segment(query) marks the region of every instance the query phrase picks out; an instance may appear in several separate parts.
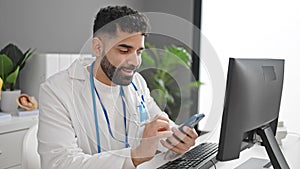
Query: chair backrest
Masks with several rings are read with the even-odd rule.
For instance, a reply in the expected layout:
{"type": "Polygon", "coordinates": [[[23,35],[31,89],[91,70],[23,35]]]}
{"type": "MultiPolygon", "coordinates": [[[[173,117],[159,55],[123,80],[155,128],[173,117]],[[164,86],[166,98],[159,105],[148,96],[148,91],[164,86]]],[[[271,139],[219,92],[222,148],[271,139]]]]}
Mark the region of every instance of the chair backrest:
{"type": "Polygon", "coordinates": [[[37,139],[37,134],[38,124],[32,126],[27,132],[24,137],[22,147],[22,160],[21,165],[22,163],[22,169],[40,169],[40,157],[37,151],[38,142],[37,139]]]}

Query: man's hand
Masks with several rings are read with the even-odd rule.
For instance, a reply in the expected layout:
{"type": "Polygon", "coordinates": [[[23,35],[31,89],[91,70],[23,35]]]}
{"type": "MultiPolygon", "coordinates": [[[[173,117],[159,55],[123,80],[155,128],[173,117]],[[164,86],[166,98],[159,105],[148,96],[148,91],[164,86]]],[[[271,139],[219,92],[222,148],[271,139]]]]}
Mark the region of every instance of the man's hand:
{"type": "Polygon", "coordinates": [[[161,140],[161,144],[171,150],[179,154],[182,154],[188,150],[189,150],[189,148],[195,145],[195,140],[197,139],[198,135],[195,130],[194,128],[190,128],[186,126],[184,126],[183,129],[184,132],[182,132],[175,127],[172,127],[173,135],[167,138],[168,140],[169,141],[161,140]]]}
{"type": "Polygon", "coordinates": [[[147,161],[151,160],[154,156],[156,152],[158,144],[158,140],[162,138],[170,137],[172,135],[172,131],[168,131],[170,127],[169,126],[169,119],[165,117],[161,116],[156,116],[153,121],[145,125],[144,134],[143,132],[143,137],[139,146],[134,149],[131,150],[131,156],[133,164],[136,166],[146,161],[147,161]]]}

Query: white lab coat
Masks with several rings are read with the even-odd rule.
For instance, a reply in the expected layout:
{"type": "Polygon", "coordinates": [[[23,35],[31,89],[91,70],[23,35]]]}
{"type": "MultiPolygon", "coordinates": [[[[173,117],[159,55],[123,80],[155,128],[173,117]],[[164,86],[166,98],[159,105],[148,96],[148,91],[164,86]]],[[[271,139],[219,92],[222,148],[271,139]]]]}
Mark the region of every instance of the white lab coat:
{"type": "MultiPolygon", "coordinates": [[[[68,69],[57,74],[49,78],[46,82],[41,85],[39,98],[40,104],[39,126],[38,135],[38,149],[41,159],[41,165],[43,169],[50,169],[54,168],[63,169],[72,169],[76,168],[85,169],[104,168],[106,169],[111,168],[115,169],[122,168],[134,168],[131,159],[130,148],[125,148],[124,144],[115,141],[109,134],[103,112],[98,102],[97,107],[98,114],[101,145],[102,152],[97,154],[97,146],[91,90],[88,71],[81,61],[77,60],[68,69]]],[[[168,116],[162,112],[151,97],[148,89],[144,80],[140,74],[135,73],[133,80],[140,93],[144,95],[147,108],[152,118],[158,114],[168,116]]],[[[137,146],[143,133],[143,127],[139,127],[130,119],[128,129],[129,143],[131,147],[137,146]]],[[[125,98],[128,105],[135,105],[138,100],[136,94],[131,85],[124,87],[125,98]]],[[[124,123],[111,125],[114,126],[113,133],[123,133],[124,129],[124,123]],[[120,130],[120,132],[115,131],[120,130]]],[[[105,96],[101,95],[101,100],[105,100],[105,96]]],[[[135,110],[128,108],[129,113],[135,110]]],[[[110,115],[110,119],[115,118],[110,115]]],[[[111,108],[106,106],[108,110],[111,108]]],[[[114,120],[109,120],[113,123],[114,120]]]]}

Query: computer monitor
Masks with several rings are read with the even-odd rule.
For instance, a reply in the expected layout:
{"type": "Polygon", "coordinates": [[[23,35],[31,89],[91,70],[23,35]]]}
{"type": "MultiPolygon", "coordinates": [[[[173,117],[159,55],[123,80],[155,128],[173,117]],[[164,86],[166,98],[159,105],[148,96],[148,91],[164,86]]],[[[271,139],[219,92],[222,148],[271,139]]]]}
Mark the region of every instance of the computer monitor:
{"type": "Polygon", "coordinates": [[[284,60],[276,59],[240,59],[230,58],[229,61],[226,88],[224,107],[221,127],[221,131],[219,143],[219,148],[217,156],[217,160],[222,161],[226,161],[239,158],[240,151],[250,147],[255,143],[263,141],[261,145],[265,146],[267,152],[274,169],[287,169],[289,167],[276,141],[275,136],[280,106],[282,92],[284,72],[284,60]]]}

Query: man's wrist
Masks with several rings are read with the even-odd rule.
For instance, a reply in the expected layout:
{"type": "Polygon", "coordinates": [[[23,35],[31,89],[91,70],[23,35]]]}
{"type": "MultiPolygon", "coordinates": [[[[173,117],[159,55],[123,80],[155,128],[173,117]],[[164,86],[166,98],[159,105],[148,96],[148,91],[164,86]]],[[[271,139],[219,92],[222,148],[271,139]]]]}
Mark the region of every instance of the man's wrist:
{"type": "Polygon", "coordinates": [[[134,166],[137,167],[138,165],[143,163],[144,162],[151,160],[153,157],[142,157],[146,155],[144,155],[139,153],[137,148],[135,149],[131,149],[131,159],[134,166]]]}

